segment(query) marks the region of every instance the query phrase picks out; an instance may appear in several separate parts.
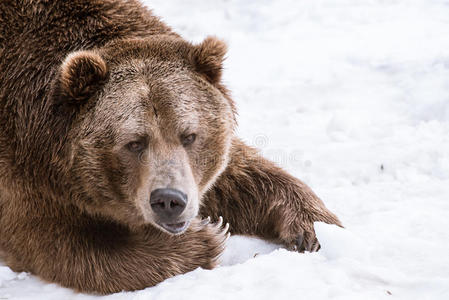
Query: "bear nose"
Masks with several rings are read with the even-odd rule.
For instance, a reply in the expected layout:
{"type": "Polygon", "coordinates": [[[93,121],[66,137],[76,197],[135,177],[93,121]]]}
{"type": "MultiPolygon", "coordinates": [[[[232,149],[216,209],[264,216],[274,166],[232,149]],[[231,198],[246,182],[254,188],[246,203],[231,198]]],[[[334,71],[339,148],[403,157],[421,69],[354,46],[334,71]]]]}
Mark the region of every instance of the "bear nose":
{"type": "Polygon", "coordinates": [[[167,188],[161,188],[152,191],[150,197],[150,203],[151,207],[156,214],[160,217],[162,222],[170,221],[174,219],[180,215],[184,210],[186,206],[187,202],[187,195],[180,191],[175,189],[167,188]]]}

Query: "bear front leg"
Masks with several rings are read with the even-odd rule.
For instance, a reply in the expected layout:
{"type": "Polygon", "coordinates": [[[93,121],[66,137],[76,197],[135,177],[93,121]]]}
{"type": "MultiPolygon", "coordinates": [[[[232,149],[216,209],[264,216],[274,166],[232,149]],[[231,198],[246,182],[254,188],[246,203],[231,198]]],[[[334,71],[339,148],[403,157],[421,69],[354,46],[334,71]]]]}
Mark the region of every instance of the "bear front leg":
{"type": "Polygon", "coordinates": [[[228,225],[222,226],[222,222],[212,223],[207,220],[193,220],[187,231],[180,235],[173,236],[152,227],[136,235],[131,235],[127,245],[118,251],[114,251],[114,245],[108,257],[102,256],[100,251],[95,259],[100,261],[104,259],[103,265],[95,264],[89,268],[97,268],[95,278],[84,282],[77,278],[72,278],[67,282],[62,282],[63,285],[67,285],[82,291],[98,292],[107,294],[124,290],[136,290],[155,285],[170,277],[192,271],[198,268],[211,269],[217,266],[221,255],[225,247],[226,240],[229,236],[228,225]]]}
{"type": "Polygon", "coordinates": [[[7,252],[6,259],[7,264],[15,270],[26,270],[44,279],[81,292],[85,292],[105,294],[142,289],[155,285],[170,277],[188,272],[200,267],[207,269],[215,267],[229,237],[228,228],[220,223],[211,223],[207,220],[194,219],[185,233],[178,235],[170,235],[150,226],[131,232],[125,228],[120,228],[112,224],[87,221],[75,227],[64,227],[65,223],[51,224],[46,221],[41,221],[47,225],[39,229],[39,225],[32,228],[26,224],[22,227],[26,235],[10,238],[8,242],[3,241],[7,252]]]}
{"type": "Polygon", "coordinates": [[[235,139],[232,144],[230,161],[226,169],[217,180],[212,188],[206,193],[201,210],[201,215],[210,215],[216,218],[223,216],[226,221],[230,223],[230,229],[233,234],[255,235],[273,241],[282,243],[292,250],[305,251],[317,251],[320,246],[316,238],[313,222],[318,221],[342,226],[338,218],[326,208],[324,204],[309,187],[259,155],[256,150],[235,139]]]}

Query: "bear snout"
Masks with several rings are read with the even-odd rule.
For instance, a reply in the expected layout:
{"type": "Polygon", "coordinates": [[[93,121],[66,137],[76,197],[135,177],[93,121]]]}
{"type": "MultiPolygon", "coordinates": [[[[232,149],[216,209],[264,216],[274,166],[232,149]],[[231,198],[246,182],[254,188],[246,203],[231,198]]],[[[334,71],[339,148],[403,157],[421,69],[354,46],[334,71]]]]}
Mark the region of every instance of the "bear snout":
{"type": "Polygon", "coordinates": [[[169,223],[175,221],[182,213],[186,209],[188,199],[186,194],[178,190],[170,188],[159,188],[152,191],[150,197],[150,205],[152,209],[162,223],[169,223]]]}

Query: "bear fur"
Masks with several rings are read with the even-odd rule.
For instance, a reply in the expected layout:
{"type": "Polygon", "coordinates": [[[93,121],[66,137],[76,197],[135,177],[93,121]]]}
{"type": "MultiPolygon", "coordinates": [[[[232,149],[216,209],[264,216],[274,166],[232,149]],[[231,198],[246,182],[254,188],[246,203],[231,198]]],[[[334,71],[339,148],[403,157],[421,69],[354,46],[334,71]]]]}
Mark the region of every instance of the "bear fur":
{"type": "Polygon", "coordinates": [[[300,251],[317,251],[319,247],[312,222],[320,221],[341,226],[339,220],[305,184],[286,173],[235,137],[235,107],[228,91],[221,83],[222,64],[227,45],[213,36],[196,45],[187,42],[135,0],[2,0],[0,6],[0,246],[4,261],[15,271],[29,271],[45,280],[81,291],[106,294],[126,290],[135,290],[154,285],[170,277],[200,267],[209,269],[216,266],[229,232],[236,234],[252,235],[284,244],[290,249],[300,251]],[[148,202],[152,190],[168,186],[182,190],[190,200],[179,221],[187,227],[176,235],[164,229],[148,202]],[[223,226],[221,215],[230,226],[223,226]]]}

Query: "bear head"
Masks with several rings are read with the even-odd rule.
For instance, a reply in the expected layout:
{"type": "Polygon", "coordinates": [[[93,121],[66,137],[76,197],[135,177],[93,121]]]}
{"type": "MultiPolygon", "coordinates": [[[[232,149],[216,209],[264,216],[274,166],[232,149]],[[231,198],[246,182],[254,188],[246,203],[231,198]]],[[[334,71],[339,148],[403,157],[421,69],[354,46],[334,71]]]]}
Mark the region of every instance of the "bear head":
{"type": "Polygon", "coordinates": [[[206,38],[202,43],[195,45],[176,37],[158,36],[150,38],[114,41],[101,48],[70,53],[61,64],[56,87],[55,100],[63,113],[70,114],[68,167],[70,171],[70,197],[83,210],[90,214],[102,216],[132,227],[150,224],[172,234],[182,233],[188,226],[190,221],[197,216],[202,196],[226,167],[236,121],[233,103],[220,83],[222,68],[226,47],[223,42],[213,37],[206,38]]]}

